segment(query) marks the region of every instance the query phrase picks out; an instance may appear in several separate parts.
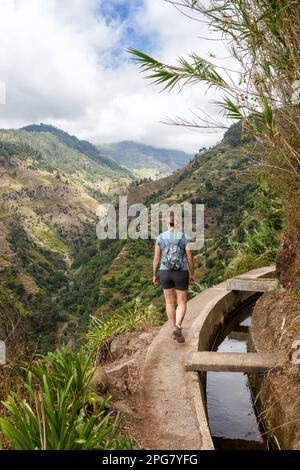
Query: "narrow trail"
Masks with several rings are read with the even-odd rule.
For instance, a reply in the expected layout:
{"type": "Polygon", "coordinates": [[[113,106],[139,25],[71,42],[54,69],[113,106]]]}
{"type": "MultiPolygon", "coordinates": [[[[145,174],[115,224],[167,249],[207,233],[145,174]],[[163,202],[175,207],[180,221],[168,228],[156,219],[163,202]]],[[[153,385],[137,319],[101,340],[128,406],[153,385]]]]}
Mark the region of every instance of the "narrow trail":
{"type": "MultiPolygon", "coordinates": [[[[256,291],[239,292],[228,288],[228,280],[204,291],[188,302],[187,311],[183,324],[183,333],[186,340],[184,344],[179,344],[171,338],[171,328],[168,321],[161,329],[149,347],[140,375],[138,398],[136,408],[139,412],[139,418],[134,426],[134,434],[141,448],[157,450],[164,449],[182,450],[186,449],[197,450],[208,450],[214,447],[207,420],[203,390],[200,386],[198,374],[194,372],[187,372],[185,368],[188,354],[197,351],[200,324],[206,319],[205,334],[211,335],[215,326],[215,322],[222,324],[227,313],[239,299],[246,299],[256,291]]],[[[275,268],[271,266],[252,270],[233,279],[244,280],[248,287],[249,282],[261,278],[272,277],[275,273],[275,268]]]]}
{"type": "Polygon", "coordinates": [[[142,448],[151,449],[176,449],[180,450],[187,449],[198,449],[207,448],[207,438],[205,444],[201,430],[197,421],[197,411],[189,393],[189,377],[184,368],[184,357],[192,348],[190,342],[193,332],[191,327],[196,317],[201,314],[202,309],[224,289],[219,286],[207,290],[188,302],[188,308],[183,324],[183,333],[186,340],[184,344],[179,344],[171,338],[171,328],[168,322],[164,325],[150,346],[145,361],[141,378],[139,395],[140,413],[140,419],[135,428],[136,437],[142,448]],[[148,429],[145,436],[144,429],[148,429]]]}

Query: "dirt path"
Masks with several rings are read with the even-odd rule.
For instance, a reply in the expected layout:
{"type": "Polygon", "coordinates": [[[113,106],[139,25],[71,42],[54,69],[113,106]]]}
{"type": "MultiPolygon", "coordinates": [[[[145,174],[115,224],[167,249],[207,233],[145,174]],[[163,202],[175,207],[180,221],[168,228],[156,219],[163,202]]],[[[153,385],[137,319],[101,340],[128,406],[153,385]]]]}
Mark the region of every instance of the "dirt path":
{"type": "MultiPolygon", "coordinates": [[[[188,302],[187,312],[183,324],[183,332],[187,342],[179,344],[171,338],[171,328],[167,322],[143,347],[138,346],[138,339],[133,336],[132,340],[137,343],[136,358],[132,366],[133,374],[133,380],[129,382],[129,388],[126,398],[123,394],[123,399],[129,407],[126,420],[127,428],[135,439],[140,448],[157,450],[214,449],[213,444],[207,423],[207,419],[201,396],[197,374],[185,371],[185,356],[196,349],[198,325],[202,312],[206,311],[227,293],[227,283],[223,282],[212,288],[207,289],[188,302]]],[[[270,267],[253,270],[244,275],[248,278],[256,278],[266,275],[270,278],[270,267]]]]}
{"type": "Polygon", "coordinates": [[[188,375],[184,368],[184,357],[191,349],[189,339],[192,333],[191,328],[192,323],[209,301],[215,297],[217,288],[213,288],[205,291],[188,303],[188,310],[183,325],[183,332],[187,342],[179,344],[170,337],[171,329],[168,323],[164,325],[150,346],[148,350],[141,377],[138,403],[139,413],[139,418],[134,427],[134,434],[141,447],[147,449],[203,449],[203,440],[196,417],[196,411],[188,390],[188,375]]]}

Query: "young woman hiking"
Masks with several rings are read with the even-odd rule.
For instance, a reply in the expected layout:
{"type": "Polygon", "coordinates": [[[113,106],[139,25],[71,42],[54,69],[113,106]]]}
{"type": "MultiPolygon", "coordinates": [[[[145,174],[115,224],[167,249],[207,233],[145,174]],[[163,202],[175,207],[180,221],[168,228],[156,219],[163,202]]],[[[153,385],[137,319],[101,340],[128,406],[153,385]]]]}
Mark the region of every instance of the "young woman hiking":
{"type": "Polygon", "coordinates": [[[182,323],[186,312],[188,288],[189,283],[195,283],[193,255],[191,250],[189,249],[187,236],[182,232],[175,232],[175,221],[172,215],[169,217],[168,230],[162,233],[157,237],[153,262],[153,281],[154,285],[160,285],[163,290],[164,294],[167,315],[172,328],[172,338],[182,344],[185,340],[182,331],[182,323]],[[176,292],[177,308],[175,308],[175,300],[174,289],[176,292]]]}

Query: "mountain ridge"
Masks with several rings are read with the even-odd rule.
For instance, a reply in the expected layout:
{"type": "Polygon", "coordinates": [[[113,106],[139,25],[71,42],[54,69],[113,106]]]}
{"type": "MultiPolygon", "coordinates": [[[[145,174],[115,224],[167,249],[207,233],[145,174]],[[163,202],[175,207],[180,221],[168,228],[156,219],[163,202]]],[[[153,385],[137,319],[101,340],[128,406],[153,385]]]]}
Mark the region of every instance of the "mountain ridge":
{"type": "Polygon", "coordinates": [[[47,124],[39,123],[41,124],[33,124],[25,126],[19,129],[22,131],[31,132],[48,132],[54,135],[63,143],[71,148],[79,151],[93,160],[100,164],[107,166],[112,169],[124,172],[124,168],[123,168],[114,161],[101,155],[97,147],[90,142],[86,140],[82,140],[55,126],[47,124]]]}
{"type": "Polygon", "coordinates": [[[143,178],[146,177],[150,177],[154,179],[171,174],[171,173],[184,166],[195,156],[179,150],[157,147],[130,140],[121,141],[109,144],[103,144],[97,146],[101,153],[114,160],[119,164],[130,170],[135,176],[143,178]]]}

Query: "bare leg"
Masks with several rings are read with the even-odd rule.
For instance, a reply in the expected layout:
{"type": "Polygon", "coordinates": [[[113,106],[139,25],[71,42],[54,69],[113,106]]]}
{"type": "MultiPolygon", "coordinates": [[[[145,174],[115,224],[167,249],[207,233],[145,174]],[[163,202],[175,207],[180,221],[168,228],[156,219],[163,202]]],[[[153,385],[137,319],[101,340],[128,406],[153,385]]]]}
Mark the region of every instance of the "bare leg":
{"type": "Polygon", "coordinates": [[[174,292],[173,288],[169,289],[164,289],[164,294],[166,306],[166,309],[167,315],[173,329],[176,325],[175,303],[174,298],[174,292]]]}
{"type": "Polygon", "coordinates": [[[185,291],[176,290],[177,299],[177,303],[178,305],[176,311],[176,325],[180,327],[184,318],[186,312],[187,304],[187,290],[185,291]]]}

